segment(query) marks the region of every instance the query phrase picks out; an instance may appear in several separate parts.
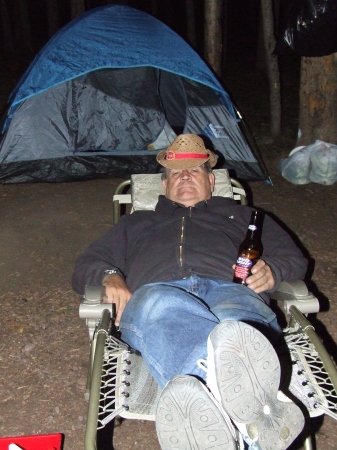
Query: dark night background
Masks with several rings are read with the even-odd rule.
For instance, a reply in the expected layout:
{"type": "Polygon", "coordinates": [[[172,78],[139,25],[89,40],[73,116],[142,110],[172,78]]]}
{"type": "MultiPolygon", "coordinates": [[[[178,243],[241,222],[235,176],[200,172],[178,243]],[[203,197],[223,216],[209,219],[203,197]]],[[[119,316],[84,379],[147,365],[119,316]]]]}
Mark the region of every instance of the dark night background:
{"type": "MultiPolygon", "coordinates": [[[[259,31],[260,5],[259,0],[228,0],[225,4],[227,5],[224,14],[224,39],[225,45],[224,52],[226,56],[225,60],[226,64],[244,61],[252,67],[256,64],[259,31]]],[[[49,40],[48,32],[46,0],[29,0],[27,4],[31,37],[31,48],[27,48],[27,44],[24,40],[18,2],[15,0],[8,3],[4,0],[10,16],[10,26],[12,30],[15,52],[17,56],[33,56],[49,40]]],[[[163,22],[186,39],[186,15],[185,2],[178,0],[158,1],[158,9],[157,18],[163,22]]],[[[102,0],[87,0],[85,4],[86,10],[112,3],[117,3],[125,4],[152,14],[151,2],[146,0],[131,0],[127,2],[109,2],[102,0]]],[[[197,50],[199,54],[203,55],[203,28],[204,2],[200,0],[195,0],[197,50]]],[[[70,0],[57,0],[59,29],[71,20],[71,11],[70,0]]],[[[1,30],[1,53],[8,57],[3,30],[1,30]]],[[[278,12],[278,16],[284,11],[288,2],[282,2],[282,11],[278,12]]]]}

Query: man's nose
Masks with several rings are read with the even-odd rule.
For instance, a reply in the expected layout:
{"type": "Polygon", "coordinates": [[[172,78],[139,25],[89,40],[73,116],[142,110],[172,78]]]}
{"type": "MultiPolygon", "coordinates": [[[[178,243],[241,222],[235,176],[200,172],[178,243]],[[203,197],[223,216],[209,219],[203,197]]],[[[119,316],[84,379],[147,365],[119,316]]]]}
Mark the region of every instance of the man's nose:
{"type": "Polygon", "coordinates": [[[187,169],[183,169],[181,173],[181,178],[186,179],[187,179],[191,177],[190,173],[187,169]]]}

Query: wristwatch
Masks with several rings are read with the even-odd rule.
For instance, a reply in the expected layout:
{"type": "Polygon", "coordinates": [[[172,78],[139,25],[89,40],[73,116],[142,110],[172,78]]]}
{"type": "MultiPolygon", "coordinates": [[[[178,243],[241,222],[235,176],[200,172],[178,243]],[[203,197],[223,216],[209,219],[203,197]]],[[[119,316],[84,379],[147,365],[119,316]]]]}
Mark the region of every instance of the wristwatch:
{"type": "Polygon", "coordinates": [[[109,269],[104,271],[103,274],[104,276],[108,275],[117,274],[121,276],[122,276],[121,271],[120,273],[119,269],[115,268],[113,269],[109,269]]]}

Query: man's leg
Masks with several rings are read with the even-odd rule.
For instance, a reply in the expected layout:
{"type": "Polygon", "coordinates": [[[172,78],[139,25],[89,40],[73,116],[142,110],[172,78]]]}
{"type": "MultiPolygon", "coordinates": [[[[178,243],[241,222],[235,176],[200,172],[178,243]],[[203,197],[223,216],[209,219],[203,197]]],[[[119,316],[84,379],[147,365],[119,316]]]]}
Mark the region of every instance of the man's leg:
{"type": "Polygon", "coordinates": [[[123,313],[120,326],[122,334],[122,339],[132,347],[140,351],[152,374],[162,388],[174,376],[178,374],[189,374],[205,379],[205,372],[197,366],[197,361],[207,356],[207,340],[210,333],[219,322],[215,316],[204,302],[191,293],[183,289],[182,285],[188,287],[190,280],[173,283],[153,283],[142,287],[135,292],[128,303],[123,313]]]}
{"type": "Polygon", "coordinates": [[[180,374],[189,374],[205,379],[205,373],[197,365],[198,359],[205,359],[207,354],[207,340],[210,333],[219,322],[225,320],[239,320],[254,324],[276,338],[280,336],[282,332],[277,322],[276,316],[264,302],[261,297],[246,287],[221,280],[211,280],[192,275],[189,279],[163,283],[153,283],[143,286],[135,292],[128,303],[122,316],[120,328],[122,332],[122,339],[141,353],[157,383],[162,387],[174,376],[180,374]]]}
{"type": "Polygon", "coordinates": [[[276,343],[282,335],[282,330],[273,311],[265,302],[261,296],[245,286],[222,280],[204,279],[199,285],[199,290],[197,294],[201,298],[206,302],[212,312],[217,318],[219,322],[231,320],[240,321],[250,324],[260,331],[270,340],[276,343]]]}
{"type": "Polygon", "coordinates": [[[253,444],[251,448],[281,450],[286,449],[301,431],[304,425],[304,418],[300,409],[279,392],[281,369],[277,354],[272,345],[271,340],[276,343],[282,332],[271,309],[262,300],[258,295],[248,289],[214,280],[209,280],[206,298],[208,303],[220,322],[210,334],[208,341],[207,376],[206,381],[209,388],[244,436],[248,437],[247,441],[253,444]],[[226,295],[222,295],[225,289],[226,295]]]}
{"type": "Polygon", "coordinates": [[[237,321],[223,321],[211,332],[208,342],[207,373],[207,384],[215,397],[220,403],[249,443],[253,443],[258,447],[252,447],[264,450],[282,450],[287,448],[302,431],[304,424],[304,417],[299,407],[282,394],[279,390],[281,372],[278,357],[273,347],[267,338],[255,328],[245,323],[237,321]]]}
{"type": "Polygon", "coordinates": [[[141,352],[158,384],[164,388],[158,403],[156,417],[156,424],[158,439],[163,450],[172,450],[177,448],[207,450],[211,448],[225,450],[234,450],[238,449],[236,433],[229,418],[203,383],[196,378],[206,378],[205,372],[197,364],[197,360],[206,356],[208,335],[218,323],[217,319],[210,311],[207,305],[193,294],[193,282],[186,280],[175,283],[156,283],[141,287],[131,298],[123,314],[121,323],[122,339],[141,352]],[[174,376],[179,373],[195,375],[182,375],[174,376]]]}
{"type": "MultiPolygon", "coordinates": [[[[205,375],[196,365],[196,361],[206,355],[205,343],[210,333],[219,337],[218,330],[230,330],[232,324],[237,324],[251,330],[273,350],[271,345],[264,335],[239,320],[253,324],[274,339],[280,337],[281,331],[275,316],[261,298],[247,288],[220,281],[203,279],[192,275],[188,280],[171,283],[157,283],[145,286],[136,292],[130,301],[123,315],[121,324],[122,338],[132,346],[141,352],[155,378],[161,386],[176,374],[192,374],[205,379],[205,375]],[[219,321],[224,322],[218,326],[219,321]]],[[[245,435],[249,436],[251,441],[257,441],[258,445],[252,443],[251,449],[285,449],[300,431],[303,417],[293,407],[277,409],[279,405],[275,396],[270,404],[263,404],[263,415],[253,407],[254,420],[259,413],[256,425],[250,417],[243,419],[241,425],[234,413],[235,408],[227,406],[232,418],[245,435]],[[277,430],[277,444],[274,448],[272,433],[276,413],[282,410],[282,414],[275,423],[281,423],[277,430]],[[286,410],[293,413],[288,427],[282,423],[286,410]],[[266,427],[266,417],[270,420],[271,428],[266,427]],[[269,417],[268,409],[271,405],[272,412],[269,417]]],[[[219,372],[215,376],[216,390],[212,385],[216,398],[222,403],[226,403],[225,399],[219,391],[228,389],[230,393],[235,395],[240,386],[241,380],[236,385],[226,381],[223,385],[222,375],[226,365],[223,360],[223,352],[222,343],[230,347],[230,339],[213,339],[213,372],[219,372]]],[[[256,367],[261,367],[260,350],[253,344],[249,346],[236,336],[235,340],[240,356],[245,355],[233,370],[239,369],[248,376],[243,382],[245,388],[259,372],[256,367]],[[248,370],[252,371],[251,377],[248,370]]],[[[158,414],[167,411],[167,417],[171,417],[167,402],[173,402],[173,394],[181,391],[177,380],[172,380],[164,390],[160,401],[158,414]]],[[[205,392],[192,381],[191,398],[199,401],[206,401],[205,392]]],[[[209,398],[205,407],[217,417],[217,409],[222,408],[209,398]]],[[[185,403],[181,397],[180,406],[188,421],[189,404],[185,403]]],[[[256,405],[255,396],[260,397],[265,393],[253,386],[253,404],[256,405]]],[[[187,433],[188,429],[182,420],[179,434],[187,433]]],[[[193,424],[192,434],[202,431],[193,424]]],[[[161,422],[158,433],[166,429],[166,425],[161,422]]],[[[276,363],[277,374],[275,379],[279,380],[279,368],[276,363]]],[[[210,358],[208,358],[208,380],[210,372],[210,358]]],[[[174,441],[175,433],[171,430],[170,436],[174,441]]],[[[172,448],[163,444],[163,449],[172,448]]],[[[228,354],[232,349],[226,349],[228,354]]]]}

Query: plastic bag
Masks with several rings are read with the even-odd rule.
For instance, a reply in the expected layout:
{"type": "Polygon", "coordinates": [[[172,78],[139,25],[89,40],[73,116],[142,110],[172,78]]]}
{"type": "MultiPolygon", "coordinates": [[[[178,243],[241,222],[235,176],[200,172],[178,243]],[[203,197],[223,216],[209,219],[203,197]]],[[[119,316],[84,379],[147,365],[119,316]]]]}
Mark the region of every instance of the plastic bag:
{"type": "Polygon", "coordinates": [[[311,164],[309,176],[311,181],[319,184],[326,185],[330,185],[334,184],[337,180],[337,145],[329,144],[321,141],[317,141],[314,145],[315,147],[310,156],[310,160],[311,164]]]}
{"type": "Polygon", "coordinates": [[[337,145],[326,143],[317,139],[315,143],[308,146],[296,147],[289,155],[289,157],[280,161],[279,168],[282,176],[287,180],[294,184],[299,185],[307,184],[313,182],[324,185],[333,185],[337,180],[337,145]]]}
{"type": "Polygon", "coordinates": [[[291,47],[299,56],[316,57],[325,56],[337,52],[337,4],[336,0],[293,0],[286,15],[285,23],[282,28],[275,51],[275,53],[283,53],[284,49],[291,47]]]}
{"type": "Polygon", "coordinates": [[[288,181],[292,183],[297,185],[301,185],[310,183],[309,173],[310,169],[310,148],[302,146],[297,148],[293,149],[288,158],[281,160],[279,166],[280,171],[282,176],[288,181]]]}

